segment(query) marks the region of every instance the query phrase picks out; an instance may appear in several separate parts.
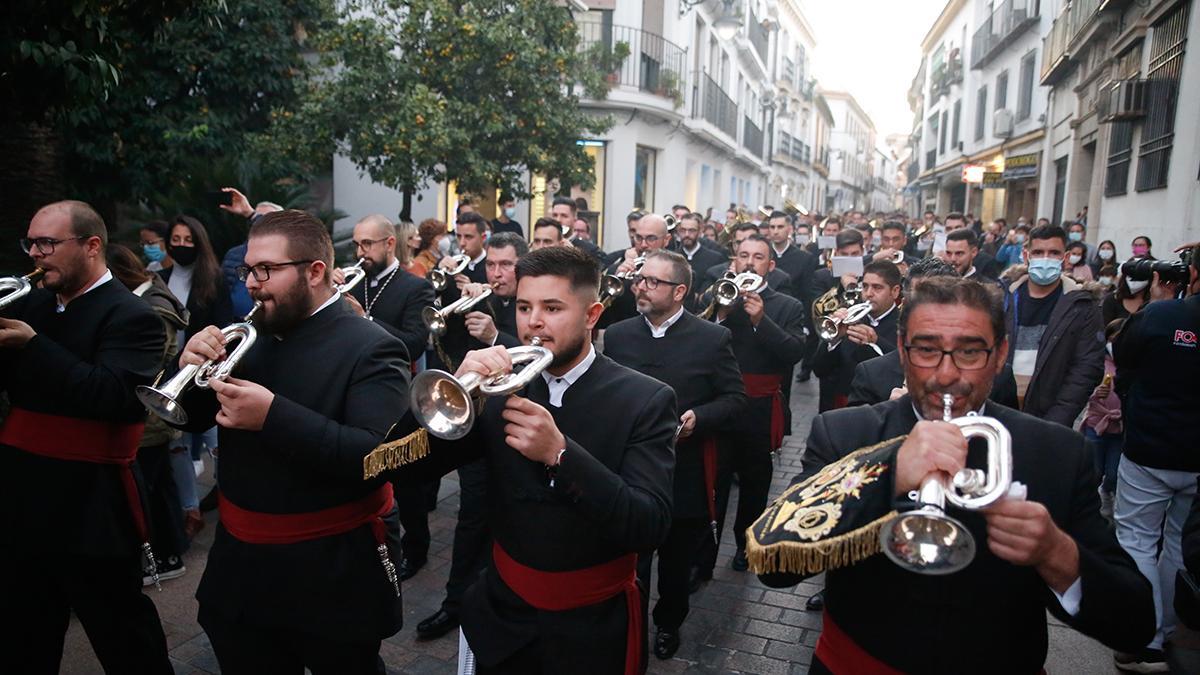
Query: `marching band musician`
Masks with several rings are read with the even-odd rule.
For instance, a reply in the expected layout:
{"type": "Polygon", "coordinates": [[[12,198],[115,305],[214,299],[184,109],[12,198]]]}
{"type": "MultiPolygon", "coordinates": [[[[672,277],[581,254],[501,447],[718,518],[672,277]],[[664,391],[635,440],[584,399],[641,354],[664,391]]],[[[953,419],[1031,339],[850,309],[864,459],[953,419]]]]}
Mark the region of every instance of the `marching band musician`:
{"type": "MultiPolygon", "coordinates": [[[[750,236],[759,234],[759,228],[752,223],[745,222],[737,224],[733,229],[731,242],[732,248],[735,253],[732,258],[709,267],[703,274],[702,279],[699,283],[695,284],[694,291],[697,295],[702,296],[727,272],[739,270],[739,266],[736,256],[736,251],[741,242],[750,236]]],[[[789,274],[776,267],[772,267],[767,277],[768,287],[779,293],[794,297],[793,282],[789,274]]],[[[697,298],[698,303],[704,298],[697,298]]]]}
{"type": "Polygon", "coordinates": [[[776,211],[771,213],[766,226],[767,236],[772,245],[772,257],[776,264],[776,268],[788,274],[792,282],[793,296],[807,306],[814,298],[809,296],[812,284],[811,278],[817,267],[816,257],[794,244],[792,240],[794,230],[791,217],[786,212],[776,211]]]}
{"type": "MultiPolygon", "coordinates": [[[[833,411],[816,416],[807,444],[804,471],[751,528],[749,557],[765,584],[785,587],[826,570],[826,608],[811,673],[985,672],[1041,673],[1047,650],[1046,610],[1076,629],[1112,647],[1132,651],[1144,645],[1155,630],[1151,588],[1100,517],[1091,456],[1079,433],[987,401],[992,381],[1004,363],[1008,345],[1001,299],[974,281],[949,278],[925,279],[906,301],[901,314],[898,343],[910,393],[888,402],[833,411]],[[917,574],[880,555],[880,529],[894,508],[903,510],[907,497],[937,472],[952,476],[966,465],[969,446],[959,426],[941,421],[976,411],[996,420],[1011,433],[1012,480],[1025,486],[1025,496],[1013,491],[983,510],[952,510],[951,514],[974,536],[975,552],[966,568],[944,575],[917,574]]],[[[949,536],[919,546],[944,546],[949,536]]]]}
{"type": "MultiPolygon", "coordinates": [[[[333,245],[323,223],[305,212],[290,210],[265,215],[250,228],[245,265],[238,270],[254,300],[264,303],[253,324],[260,335],[227,381],[213,380],[209,390],[193,387],[179,398],[191,428],[220,427],[220,523],[198,591],[199,622],[209,637],[223,673],[302,672],[305,667],[315,673],[375,673],[384,670],[379,654],[381,640],[399,630],[402,618],[399,583],[393,563],[398,530],[391,485],[381,480],[363,481],[363,460],[407,408],[409,366],[404,345],[383,327],[357,317],[332,286],[333,245]]],[[[180,364],[200,364],[227,355],[222,331],[211,326],[197,332],[186,346],[180,364]]]]}
{"type": "MultiPolygon", "coordinates": [[[[715,489],[718,454],[716,433],[744,412],[747,403],[741,378],[732,348],[732,336],[729,329],[698,319],[683,307],[690,281],[691,269],[683,255],[659,250],[647,255],[645,264],[632,283],[640,316],[619,322],[608,329],[605,338],[605,355],[621,364],[669,384],[676,394],[680,425],[676,445],[671,529],[666,541],[659,547],[658,584],[660,597],[653,614],[657,628],[653,650],[658,659],[670,659],[680,645],[680,628],[689,611],[688,598],[689,572],[701,538],[715,536],[716,520],[715,489]]],[[[652,554],[639,558],[639,578],[648,590],[652,574],[652,554]]]]}
{"type": "Polygon", "coordinates": [[[636,272],[636,259],[654,251],[667,248],[672,240],[672,236],[663,217],[657,214],[644,214],[634,225],[631,247],[626,250],[623,256],[608,267],[605,274],[623,277],[624,292],[612,300],[610,306],[603,312],[598,328],[605,328],[621,320],[636,316],[637,311],[634,293],[629,280],[636,272]]]}
{"type": "Polygon", "coordinates": [[[5,535],[0,557],[0,594],[11,623],[0,634],[0,670],[15,673],[58,673],[71,611],[79,618],[103,668],[110,673],[172,673],[163,630],[153,602],[142,593],[143,568],[138,558],[149,550],[149,535],[134,465],[146,411],[134,395],[134,388],[155,378],[165,345],[164,327],[154,311],[114,278],[106,265],[107,230],[104,221],[88,203],[61,200],[41,208],[32,219],[22,244],[36,267],[44,270],[43,285],[0,312],[0,390],[7,393],[13,408],[0,429],[0,519],[5,535]]]}
{"type": "MultiPolygon", "coordinates": [[[[589,336],[604,307],[598,301],[599,267],[591,256],[574,247],[552,247],[531,252],[518,262],[517,325],[523,344],[535,337],[554,354],[550,367],[534,377],[521,396],[488,398],[470,434],[456,442],[433,441],[429,456],[405,468],[435,475],[480,455],[487,459],[489,515],[494,540],[491,564],[466,593],[461,617],[463,632],[475,657],[477,673],[627,673],[638,673],[642,656],[641,606],[635,578],[636,555],[653,551],[667,536],[671,514],[672,441],[678,420],[671,388],[596,353],[589,336]]],[[[512,370],[507,349],[494,347],[468,353],[456,374],[474,373],[487,377],[512,370]]]]}
{"type": "MultiPolygon", "coordinates": [[[[487,244],[486,272],[492,292],[484,301],[492,312],[472,311],[465,315],[465,323],[468,333],[486,347],[501,343],[507,346],[518,344],[516,322],[516,264],[529,250],[529,246],[523,238],[512,233],[499,233],[489,238],[487,244]],[[498,341],[502,333],[506,340],[498,341]]],[[[482,292],[482,288],[471,289],[473,295],[482,292]]]]}
{"type": "MultiPolygon", "coordinates": [[[[741,371],[749,406],[748,413],[729,424],[730,437],[722,450],[716,492],[718,539],[724,522],[733,473],[739,476],[739,495],[734,525],[736,552],[731,565],[736,572],[746,570],[745,529],[766,505],[773,471],[772,456],[782,445],[783,437],[790,432],[790,408],[788,401],[793,367],[800,359],[804,350],[803,327],[804,310],[799,301],[772,288],[769,283],[764,289],[743,293],[740,301],[716,310],[714,320],[732,332],[733,350],[741,371]]],[[[738,244],[735,262],[737,271],[754,273],[765,279],[774,268],[769,241],[760,235],[751,233],[738,244]]],[[[716,558],[716,545],[707,538],[697,566],[698,581],[710,579],[716,558]]]]}

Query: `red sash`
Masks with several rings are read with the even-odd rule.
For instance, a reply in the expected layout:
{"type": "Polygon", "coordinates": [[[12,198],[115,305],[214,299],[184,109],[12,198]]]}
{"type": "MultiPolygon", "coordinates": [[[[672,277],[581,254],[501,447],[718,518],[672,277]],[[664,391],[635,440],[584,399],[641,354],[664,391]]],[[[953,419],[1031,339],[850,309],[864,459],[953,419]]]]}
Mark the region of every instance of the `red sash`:
{"type": "Polygon", "coordinates": [[[148,548],[149,531],[131,466],[136,457],[144,426],[143,422],[123,424],[34,412],[14,406],[0,431],[0,444],[11,446],[35,455],[68,461],[118,465],[123,488],[136,530],[144,549],[148,548]]]}
{"type": "Polygon", "coordinates": [[[844,633],[831,617],[827,610],[823,614],[823,627],[816,646],[815,655],[834,675],[854,674],[859,675],[901,675],[902,671],[897,670],[883,663],[861,648],[854,640],[844,633]]]}
{"type": "Polygon", "coordinates": [[[775,374],[749,374],[743,373],[742,378],[747,396],[751,398],[771,398],[771,411],[770,428],[771,450],[776,451],[782,447],[785,421],[782,392],[782,376],[775,374]]]}
{"type": "Polygon", "coordinates": [[[511,558],[498,543],[493,542],[493,562],[503,582],[530,606],[543,611],[563,611],[599,603],[623,592],[626,599],[628,621],[625,670],[625,675],[637,675],[640,667],[642,633],[640,595],[636,583],[636,554],[629,554],[605,563],[584,569],[561,572],[546,572],[525,566],[511,558]]]}
{"type": "Polygon", "coordinates": [[[718,538],[718,523],[715,497],[716,479],[718,466],[718,448],[715,436],[709,435],[701,443],[701,447],[706,495],[706,503],[710,520],[710,526],[715,542],[718,538]]]}

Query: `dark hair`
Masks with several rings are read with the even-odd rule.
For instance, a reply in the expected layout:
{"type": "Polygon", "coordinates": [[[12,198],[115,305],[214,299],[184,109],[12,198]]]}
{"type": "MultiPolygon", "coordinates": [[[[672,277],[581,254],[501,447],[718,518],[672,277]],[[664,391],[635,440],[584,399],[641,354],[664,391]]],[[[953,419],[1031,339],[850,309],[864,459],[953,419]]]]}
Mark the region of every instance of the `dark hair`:
{"type": "Polygon", "coordinates": [[[943,222],[951,220],[960,220],[966,222],[966,219],[963,213],[959,212],[952,212],[947,214],[943,220],[943,222]]]}
{"type": "Polygon", "coordinates": [[[1007,226],[1007,220],[1004,218],[996,218],[992,221],[995,222],[1000,223],[1002,227],[1006,228],[1007,226]]]}
{"type": "Polygon", "coordinates": [[[990,284],[985,285],[971,279],[953,278],[940,276],[926,279],[912,289],[901,309],[899,320],[899,330],[902,343],[907,341],[909,316],[924,304],[947,305],[962,305],[983,312],[988,315],[993,329],[995,344],[999,344],[1006,336],[1006,327],[1004,307],[998,288],[990,284]]]}
{"type": "Polygon", "coordinates": [[[836,236],[835,243],[835,248],[840,249],[847,246],[851,246],[857,244],[862,246],[864,239],[862,234],[858,229],[850,228],[839,232],[836,236]]]}
{"type": "Polygon", "coordinates": [[[1084,223],[1077,221],[1069,221],[1064,224],[1064,228],[1069,229],[1074,226],[1079,226],[1086,231],[1086,226],[1084,223]]]}
{"type": "Polygon", "coordinates": [[[734,226],[732,232],[735,233],[748,230],[752,230],[757,235],[759,231],[758,226],[750,222],[742,222],[734,226]]]}
{"type": "Polygon", "coordinates": [[[1139,235],[1134,237],[1131,241],[1131,245],[1139,239],[1144,239],[1148,248],[1152,248],[1153,245],[1151,239],[1147,236],[1143,235],[1139,235]]]}
{"type": "Polygon", "coordinates": [[[194,296],[199,307],[210,307],[214,303],[217,293],[221,288],[222,272],[205,227],[199,220],[187,215],[178,215],[173,219],[171,229],[180,224],[189,230],[197,254],[193,268],[189,300],[194,296]]]}
{"type": "Polygon", "coordinates": [[[1104,332],[1105,342],[1112,340],[1116,335],[1122,329],[1125,322],[1125,318],[1120,318],[1110,321],[1105,327],[1104,332]]]}
{"type": "Polygon", "coordinates": [[[640,220],[645,214],[640,210],[635,209],[628,214],[626,218],[628,224],[640,220]]]}
{"type": "Polygon", "coordinates": [[[1068,253],[1072,250],[1077,249],[1081,249],[1084,259],[1081,263],[1086,262],[1087,250],[1087,246],[1085,242],[1080,241],[1069,243],[1066,249],[1068,253]]]}
{"type": "Polygon", "coordinates": [[[1053,225],[1041,225],[1034,228],[1030,231],[1027,244],[1035,240],[1047,240],[1057,238],[1062,241],[1065,249],[1069,239],[1065,231],[1061,227],[1053,225]]]}
{"type": "Polygon", "coordinates": [[[968,228],[960,228],[947,234],[947,241],[966,241],[969,248],[978,248],[978,237],[972,229],[968,228]]]}
{"type": "Polygon", "coordinates": [[[526,277],[555,276],[567,279],[573,293],[585,292],[590,299],[598,298],[600,269],[599,264],[594,257],[574,246],[551,246],[532,251],[519,259],[516,268],[517,282],[526,277]]]}
{"type": "Polygon", "coordinates": [[[433,244],[436,238],[447,233],[447,228],[445,223],[439,220],[433,218],[429,218],[422,221],[418,227],[418,232],[420,239],[420,245],[419,249],[422,251],[429,249],[433,244]]]}
{"type": "Polygon", "coordinates": [[[85,202],[77,200],[62,200],[45,205],[38,212],[58,210],[66,210],[69,219],[72,233],[75,237],[89,238],[94,236],[100,238],[102,249],[108,245],[108,237],[107,228],[102,218],[94,208],[85,202]]]}
{"type": "Polygon", "coordinates": [[[525,239],[513,232],[500,232],[490,236],[487,242],[487,248],[495,249],[512,248],[515,252],[518,258],[523,256],[529,252],[529,246],[525,239]]]}
{"type": "Polygon", "coordinates": [[[461,215],[463,207],[468,207],[475,208],[471,201],[467,198],[463,197],[458,204],[455,213],[456,217],[461,215]]]}
{"type": "Polygon", "coordinates": [[[670,208],[672,212],[681,209],[688,210],[690,214],[691,210],[689,206],[682,204],[676,204],[670,208]]]}
{"type": "Polygon", "coordinates": [[[698,227],[702,227],[705,222],[703,215],[696,213],[688,213],[677,220],[681,221],[686,220],[690,220],[696,223],[698,227]]]}
{"type": "Polygon", "coordinates": [[[479,213],[473,211],[460,215],[456,221],[458,227],[467,224],[471,224],[475,226],[478,234],[482,235],[490,229],[490,222],[479,213]]]}
{"type": "Polygon", "coordinates": [[[880,228],[881,232],[888,230],[898,230],[905,234],[907,233],[907,229],[903,222],[896,221],[889,221],[884,223],[880,228]]]}
{"type": "Polygon", "coordinates": [[[577,213],[578,207],[576,201],[568,197],[560,196],[554,199],[551,206],[565,205],[569,206],[573,215],[577,213]]]}
{"type": "Polygon", "coordinates": [[[509,202],[515,202],[515,199],[512,194],[506,192],[501,194],[497,204],[503,204],[509,202]]]}
{"type": "Polygon", "coordinates": [[[768,253],[770,253],[772,249],[772,245],[768,239],[764,236],[756,233],[748,236],[738,244],[739,247],[747,242],[760,242],[766,245],[768,249],[768,253]]]}
{"type": "Polygon", "coordinates": [[[170,226],[166,221],[156,220],[144,224],[138,229],[152,232],[160,238],[164,240],[164,243],[168,242],[170,237],[170,226]]]}
{"type": "Polygon", "coordinates": [[[333,244],[328,230],[323,222],[307,212],[293,209],[265,214],[250,227],[249,238],[276,235],[284,237],[287,242],[287,255],[296,260],[307,260],[321,261],[326,265],[325,276],[326,281],[331,278],[334,255],[333,244]]]}
{"type": "Polygon", "coordinates": [[[1023,224],[1019,223],[1013,227],[1013,231],[1023,231],[1027,233],[1031,231],[1031,227],[1027,223],[1023,224]]]}
{"type": "Polygon", "coordinates": [[[1097,252],[1103,245],[1107,244],[1112,247],[1115,256],[1116,247],[1115,243],[1111,240],[1103,240],[1097,244],[1097,252]]]}
{"type": "Polygon", "coordinates": [[[131,291],[152,278],[153,273],[147,272],[140,258],[123,244],[113,244],[106,249],[106,259],[107,265],[114,277],[131,291]]]}
{"type": "Polygon", "coordinates": [[[553,227],[557,233],[557,237],[560,241],[563,237],[562,229],[560,223],[556,220],[546,217],[541,217],[532,225],[531,234],[538,229],[546,227],[553,227]]]}
{"type": "Polygon", "coordinates": [[[924,215],[930,215],[928,214],[936,215],[935,211],[932,209],[926,209],[923,214],[924,215]]]}
{"type": "Polygon", "coordinates": [[[952,277],[956,278],[960,276],[955,267],[938,256],[932,256],[921,260],[908,267],[908,275],[903,279],[904,291],[906,296],[915,280],[936,277],[952,277]]]}
{"type": "Polygon", "coordinates": [[[901,286],[902,278],[898,267],[889,260],[878,260],[870,263],[864,267],[863,273],[864,277],[867,273],[877,274],[889,287],[901,286]]]}
{"type": "Polygon", "coordinates": [[[784,218],[790,220],[790,216],[785,212],[777,210],[773,210],[769,215],[768,220],[773,220],[777,218],[784,218]]]}
{"type": "Polygon", "coordinates": [[[660,249],[647,254],[645,258],[647,262],[653,259],[665,260],[671,266],[672,270],[673,279],[690,288],[692,283],[692,272],[691,265],[684,256],[678,253],[664,249],[660,249]]]}

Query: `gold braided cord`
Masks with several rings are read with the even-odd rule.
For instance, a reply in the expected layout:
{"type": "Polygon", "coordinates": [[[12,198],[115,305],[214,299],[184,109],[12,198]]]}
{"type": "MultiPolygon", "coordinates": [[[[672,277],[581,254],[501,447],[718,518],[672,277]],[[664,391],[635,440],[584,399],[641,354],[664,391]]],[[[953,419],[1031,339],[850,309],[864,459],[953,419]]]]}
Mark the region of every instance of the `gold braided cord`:
{"type": "Polygon", "coordinates": [[[416,461],[428,455],[429,449],[428,433],[424,428],[420,428],[405,437],[379,445],[363,458],[363,479],[368,480],[377,476],[385,471],[403,466],[416,461]]]}

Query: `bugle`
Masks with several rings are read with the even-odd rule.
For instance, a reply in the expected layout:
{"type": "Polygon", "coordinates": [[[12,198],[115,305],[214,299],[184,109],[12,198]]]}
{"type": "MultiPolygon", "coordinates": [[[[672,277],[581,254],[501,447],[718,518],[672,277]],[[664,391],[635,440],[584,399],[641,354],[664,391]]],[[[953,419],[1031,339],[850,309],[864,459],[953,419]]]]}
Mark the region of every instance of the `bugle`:
{"type": "Polygon", "coordinates": [[[870,302],[861,302],[848,307],[846,315],[840,319],[830,316],[823,316],[818,325],[818,332],[820,337],[826,341],[830,341],[836,338],[840,331],[841,327],[861,323],[869,316],[872,306],[870,302]]]}
{"type": "Polygon", "coordinates": [[[32,272],[23,276],[0,277],[0,309],[7,307],[31,292],[35,283],[45,274],[45,270],[41,268],[35,268],[32,272]]]}
{"type": "Polygon", "coordinates": [[[478,295],[472,296],[464,295],[454,302],[440,309],[430,306],[422,310],[422,320],[430,332],[437,336],[444,335],[447,329],[447,318],[453,314],[464,314],[468,312],[476,305],[488,297],[494,292],[490,286],[484,288],[478,295]]]}
{"type": "Polygon", "coordinates": [[[347,267],[341,268],[344,278],[343,282],[335,287],[339,294],[346,294],[350,292],[359,284],[364,280],[367,274],[363,266],[366,258],[360,258],[354,265],[347,267]]]}
{"type": "Polygon", "coordinates": [[[625,291],[625,282],[640,272],[645,262],[645,256],[639,256],[631,262],[634,266],[633,270],[622,273],[607,274],[602,278],[601,289],[602,301],[607,308],[614,299],[622,295],[625,291]]]}
{"type": "Polygon", "coordinates": [[[440,292],[446,289],[453,277],[464,272],[470,262],[470,258],[465,254],[459,254],[450,258],[453,262],[451,269],[447,270],[440,267],[436,267],[428,273],[427,278],[433,286],[435,291],[440,292]]]}

